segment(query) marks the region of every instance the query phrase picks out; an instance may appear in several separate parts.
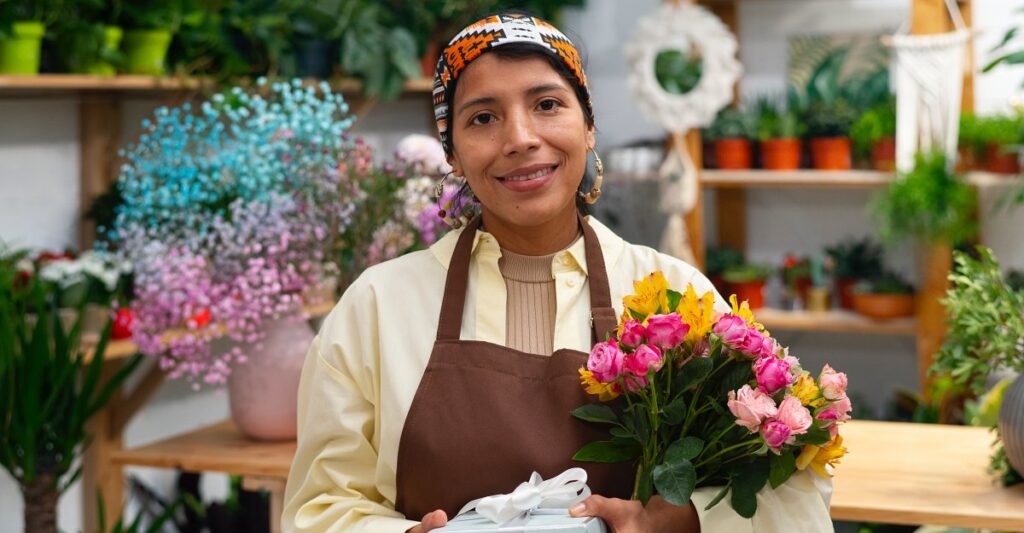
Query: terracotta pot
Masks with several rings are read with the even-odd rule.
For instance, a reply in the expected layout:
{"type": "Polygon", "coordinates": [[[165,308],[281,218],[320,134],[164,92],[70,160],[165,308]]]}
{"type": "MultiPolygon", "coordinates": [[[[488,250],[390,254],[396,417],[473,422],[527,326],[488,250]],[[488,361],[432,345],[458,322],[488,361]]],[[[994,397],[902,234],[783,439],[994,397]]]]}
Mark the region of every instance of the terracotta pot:
{"type": "Polygon", "coordinates": [[[295,438],[297,419],[297,394],[302,366],[307,352],[314,338],[314,333],[306,322],[293,317],[270,321],[264,324],[267,334],[260,346],[244,346],[243,351],[247,357],[246,362],[234,366],[228,380],[228,387],[231,417],[242,434],[258,440],[287,440],[295,438]]]}
{"type": "Polygon", "coordinates": [[[787,139],[773,139],[760,142],[762,162],[762,167],[767,170],[794,170],[799,169],[801,156],[801,143],[799,139],[795,138],[787,139]]]}
{"type": "Polygon", "coordinates": [[[958,157],[955,169],[955,171],[959,173],[971,171],[977,168],[975,153],[975,151],[968,146],[960,145],[958,148],[958,157]]]}
{"type": "Polygon", "coordinates": [[[859,280],[854,278],[838,278],[836,281],[836,287],[840,309],[853,309],[853,287],[857,284],[859,280]]]}
{"type": "Polygon", "coordinates": [[[995,173],[1018,174],[1021,170],[1019,163],[1018,155],[1015,151],[1004,152],[1001,146],[995,143],[991,143],[986,146],[984,167],[986,171],[995,173]]]}
{"type": "Polygon", "coordinates": [[[764,292],[765,280],[735,283],[728,283],[729,291],[736,295],[739,302],[747,301],[751,309],[756,309],[764,307],[764,292]]]}
{"type": "Polygon", "coordinates": [[[732,138],[730,139],[722,139],[715,141],[715,150],[717,163],[719,169],[737,170],[751,168],[751,144],[749,140],[738,138],[732,138]]]}
{"type": "Polygon", "coordinates": [[[426,48],[420,59],[421,71],[424,78],[433,79],[440,56],[441,48],[439,44],[435,42],[427,44],[426,48]]]}
{"type": "Polygon", "coordinates": [[[816,170],[849,170],[851,167],[851,156],[850,139],[847,137],[835,137],[831,138],[816,138],[812,139],[810,145],[813,165],[816,170]]]}
{"type": "Polygon", "coordinates": [[[856,312],[862,315],[875,320],[884,320],[912,316],[915,310],[914,296],[907,294],[882,294],[860,293],[854,292],[853,297],[853,305],[856,312]]]}
{"type": "Polygon", "coordinates": [[[871,155],[873,169],[884,172],[891,172],[895,171],[896,165],[896,145],[894,137],[886,137],[873,144],[871,155]]]}

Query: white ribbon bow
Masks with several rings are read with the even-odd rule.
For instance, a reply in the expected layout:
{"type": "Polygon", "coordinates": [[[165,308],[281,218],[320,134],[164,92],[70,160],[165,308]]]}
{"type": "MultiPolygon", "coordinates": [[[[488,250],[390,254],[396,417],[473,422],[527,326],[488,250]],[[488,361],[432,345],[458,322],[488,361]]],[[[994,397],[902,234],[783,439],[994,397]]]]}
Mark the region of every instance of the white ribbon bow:
{"type": "Polygon", "coordinates": [[[545,481],[538,473],[533,472],[529,481],[521,483],[512,493],[489,496],[468,502],[459,512],[457,517],[474,510],[481,516],[500,525],[507,525],[512,522],[525,522],[537,509],[555,509],[566,511],[573,505],[584,500],[591,495],[591,489],[586,485],[587,473],[583,468],[575,467],[567,470],[557,476],[545,481]]]}

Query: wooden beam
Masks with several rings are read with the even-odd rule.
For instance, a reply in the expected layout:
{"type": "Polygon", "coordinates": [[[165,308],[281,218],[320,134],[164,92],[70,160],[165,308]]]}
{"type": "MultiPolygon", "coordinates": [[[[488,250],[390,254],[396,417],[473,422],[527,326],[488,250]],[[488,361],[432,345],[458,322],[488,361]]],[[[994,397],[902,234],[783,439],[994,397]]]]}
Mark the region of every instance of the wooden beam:
{"type": "Polygon", "coordinates": [[[93,224],[81,218],[96,198],[107,191],[116,178],[115,167],[121,132],[121,104],[115,93],[99,92],[94,94],[82,95],[79,104],[80,174],[79,233],[79,247],[84,250],[90,248],[96,236],[96,229],[93,224]]]}
{"type": "Polygon", "coordinates": [[[686,136],[686,143],[688,152],[697,171],[696,179],[698,180],[695,206],[685,217],[686,228],[690,244],[697,264],[695,265],[699,270],[704,271],[705,253],[703,213],[703,188],[699,183],[701,171],[703,166],[702,155],[702,142],[699,130],[691,130],[686,136]]]}
{"type": "Polygon", "coordinates": [[[721,247],[730,247],[745,253],[747,242],[746,236],[747,214],[746,190],[740,188],[724,189],[716,190],[716,211],[715,215],[717,232],[717,245],[721,247]]]}
{"type": "Polygon", "coordinates": [[[129,422],[145,405],[149,400],[159,389],[164,382],[164,372],[160,369],[158,364],[153,364],[147,374],[125,398],[117,405],[112,406],[113,410],[111,426],[111,430],[121,434],[129,422]]]}
{"type": "MultiPolygon", "coordinates": [[[[974,39],[972,38],[967,41],[963,86],[961,102],[961,112],[973,112],[975,107],[974,82],[976,67],[974,53],[974,39]]],[[[972,0],[959,0],[958,3],[965,26],[969,29],[973,28],[973,4],[972,0]]]]}
{"type": "Polygon", "coordinates": [[[918,321],[917,341],[918,367],[920,392],[927,395],[929,382],[928,371],[934,361],[935,355],[941,347],[947,330],[946,321],[946,310],[941,301],[945,297],[948,286],[947,278],[952,268],[952,250],[950,245],[939,243],[924,244],[918,258],[918,269],[921,274],[921,280],[916,303],[918,321]]]}
{"type": "Polygon", "coordinates": [[[933,34],[947,32],[951,27],[945,0],[912,0],[911,13],[911,32],[914,34],[933,34]]]}
{"type": "MultiPolygon", "coordinates": [[[[109,524],[121,515],[124,499],[124,482],[122,468],[111,461],[112,454],[123,449],[123,438],[122,431],[114,425],[114,411],[112,407],[123,401],[123,395],[119,390],[112,397],[106,407],[94,414],[87,425],[86,432],[93,438],[84,451],[82,461],[83,530],[87,533],[95,533],[99,530],[97,491],[103,496],[104,512],[109,524]]],[[[117,372],[123,360],[104,361],[100,382],[106,382],[117,372]]]]}

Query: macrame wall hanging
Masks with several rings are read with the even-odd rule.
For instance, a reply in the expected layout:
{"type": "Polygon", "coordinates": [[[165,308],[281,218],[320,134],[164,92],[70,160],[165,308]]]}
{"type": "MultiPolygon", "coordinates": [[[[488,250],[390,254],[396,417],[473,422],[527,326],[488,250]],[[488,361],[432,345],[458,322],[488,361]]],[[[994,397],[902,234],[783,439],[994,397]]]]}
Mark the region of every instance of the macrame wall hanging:
{"type": "Polygon", "coordinates": [[[971,33],[965,26],[955,0],[946,0],[946,5],[956,29],[948,33],[924,35],[908,35],[903,28],[886,41],[893,48],[897,99],[896,165],[898,171],[904,172],[913,169],[915,153],[942,150],[947,156],[948,164],[952,166],[956,162],[966,49],[971,33]]]}
{"type": "Polygon", "coordinates": [[[685,136],[689,130],[710,125],[719,110],[733,101],[733,87],[743,70],[736,56],[738,46],[735,38],[722,21],[706,9],[689,3],[667,2],[653,13],[640,19],[625,49],[631,68],[628,81],[632,93],[644,113],[669,131],[672,140],[659,173],[661,184],[661,209],[668,214],[668,223],[661,239],[660,250],[696,265],[683,217],[695,208],[699,190],[698,173],[686,147],[685,136]],[[655,66],[663,53],[677,53],[692,63],[699,76],[695,84],[684,91],[668,91],[659,80],[655,66]]]}

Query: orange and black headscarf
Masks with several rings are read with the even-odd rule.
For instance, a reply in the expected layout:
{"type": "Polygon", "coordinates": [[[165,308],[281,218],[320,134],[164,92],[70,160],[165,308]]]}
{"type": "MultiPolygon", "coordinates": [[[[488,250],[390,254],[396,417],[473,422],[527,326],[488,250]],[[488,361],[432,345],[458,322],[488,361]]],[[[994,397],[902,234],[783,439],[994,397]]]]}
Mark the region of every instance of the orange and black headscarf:
{"type": "Polygon", "coordinates": [[[512,43],[532,45],[558,59],[566,65],[581,93],[585,98],[583,102],[588,116],[592,116],[592,107],[588,85],[578,50],[566,36],[551,24],[539,18],[521,14],[503,14],[490,16],[473,23],[458,32],[444,49],[436,67],[433,88],[433,102],[435,119],[442,145],[447,153],[452,154],[451,137],[449,129],[450,107],[456,82],[468,64],[489,50],[512,43]]]}

